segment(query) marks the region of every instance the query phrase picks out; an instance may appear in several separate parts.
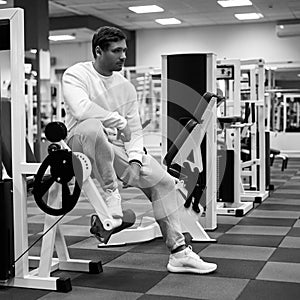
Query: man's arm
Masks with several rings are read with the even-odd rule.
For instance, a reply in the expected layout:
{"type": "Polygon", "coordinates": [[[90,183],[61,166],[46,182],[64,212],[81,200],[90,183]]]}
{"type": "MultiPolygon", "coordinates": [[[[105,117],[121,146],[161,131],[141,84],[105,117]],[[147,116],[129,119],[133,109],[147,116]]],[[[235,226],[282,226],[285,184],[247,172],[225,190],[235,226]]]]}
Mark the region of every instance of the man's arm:
{"type": "Polygon", "coordinates": [[[124,143],[125,148],[127,153],[129,157],[129,161],[139,161],[142,165],[142,155],[144,154],[144,150],[143,135],[139,112],[138,105],[136,90],[131,83],[128,93],[128,106],[129,108],[126,117],[131,134],[131,138],[130,142],[124,143]]]}

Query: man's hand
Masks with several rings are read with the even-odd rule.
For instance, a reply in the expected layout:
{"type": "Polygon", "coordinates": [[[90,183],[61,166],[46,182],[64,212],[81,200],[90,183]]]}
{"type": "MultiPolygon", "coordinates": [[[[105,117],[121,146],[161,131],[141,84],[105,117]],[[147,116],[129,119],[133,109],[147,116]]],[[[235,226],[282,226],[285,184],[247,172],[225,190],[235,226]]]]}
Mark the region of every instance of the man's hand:
{"type": "Polygon", "coordinates": [[[139,179],[140,175],[140,171],[141,167],[139,164],[135,163],[131,163],[125,170],[121,177],[121,178],[123,182],[123,188],[127,188],[128,187],[133,186],[134,182],[137,182],[139,179]]]}
{"type": "Polygon", "coordinates": [[[121,130],[118,130],[118,132],[117,139],[121,139],[124,142],[129,142],[131,139],[131,132],[129,127],[128,124],[121,130]]]}

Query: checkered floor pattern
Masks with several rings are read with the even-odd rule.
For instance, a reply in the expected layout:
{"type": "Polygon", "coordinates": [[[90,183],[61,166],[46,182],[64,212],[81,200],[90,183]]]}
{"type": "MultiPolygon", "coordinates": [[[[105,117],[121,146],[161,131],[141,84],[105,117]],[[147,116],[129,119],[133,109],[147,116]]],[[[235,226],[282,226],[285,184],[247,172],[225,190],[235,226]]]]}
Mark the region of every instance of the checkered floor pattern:
{"type": "MultiPolygon", "coordinates": [[[[218,299],[222,300],[273,299],[299,299],[300,293],[300,159],[290,159],[287,169],[282,172],[280,162],[276,160],[271,170],[272,183],[275,187],[269,198],[252,210],[245,217],[218,216],[218,228],[209,235],[217,239],[217,243],[192,243],[193,248],[203,259],[219,264],[216,272],[208,275],[172,274],[167,272],[168,252],[161,238],[148,242],[120,247],[98,248],[96,239],[89,234],[90,215],[94,212],[89,203],[84,199],[80,200],[75,209],[63,219],[61,227],[66,239],[71,258],[101,260],[103,265],[103,273],[95,275],[83,273],[56,271],[54,275],[70,277],[72,281],[72,291],[65,294],[48,291],[17,288],[0,288],[0,299],[20,299],[25,300],[76,299],[123,299],[159,300],[176,299],[218,299]]],[[[35,241],[43,230],[43,216],[32,200],[28,198],[29,246],[35,241]]],[[[133,200],[134,209],[139,216],[144,213],[151,215],[151,206],[140,192],[132,189],[123,193],[124,200],[133,200]]],[[[39,255],[40,242],[30,249],[30,255],[39,255]]]]}

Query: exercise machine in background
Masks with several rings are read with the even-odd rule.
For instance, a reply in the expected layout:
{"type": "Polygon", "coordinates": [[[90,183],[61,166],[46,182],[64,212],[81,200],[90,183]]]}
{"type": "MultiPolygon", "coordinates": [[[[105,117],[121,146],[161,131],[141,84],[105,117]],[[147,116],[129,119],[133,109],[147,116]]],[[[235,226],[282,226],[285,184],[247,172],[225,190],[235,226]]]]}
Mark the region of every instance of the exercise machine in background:
{"type": "Polygon", "coordinates": [[[215,70],[216,62],[216,58],[215,54],[209,53],[194,53],[190,54],[162,55],[162,157],[169,172],[174,176],[174,164],[175,170],[181,177],[188,192],[183,196],[183,201],[187,200],[186,207],[195,221],[206,231],[215,230],[217,226],[216,209],[216,159],[217,155],[216,138],[216,109],[217,99],[213,97],[210,103],[203,97],[207,91],[216,94],[215,70]],[[178,147],[177,141],[180,137],[183,137],[178,147]],[[172,148],[177,150],[177,155],[171,152],[172,148]]]}
{"type": "Polygon", "coordinates": [[[300,91],[286,91],[282,90],[280,91],[269,91],[272,100],[270,109],[271,113],[270,112],[271,146],[272,149],[279,149],[280,153],[273,153],[284,161],[282,168],[285,169],[285,165],[288,157],[300,157],[300,110],[300,91]]]}
{"type": "Polygon", "coordinates": [[[269,162],[270,156],[268,143],[266,143],[268,133],[266,132],[265,121],[265,64],[263,59],[256,59],[250,60],[241,61],[241,107],[248,119],[246,122],[252,121],[253,124],[248,128],[244,128],[241,133],[244,140],[242,147],[242,159],[243,161],[241,165],[242,170],[241,174],[243,181],[241,196],[242,201],[251,201],[256,203],[260,203],[266,199],[269,195],[268,187],[267,185],[269,174],[269,162]],[[245,113],[250,109],[250,114],[245,113]]]}
{"type": "Polygon", "coordinates": [[[246,123],[242,117],[241,108],[240,73],[240,60],[219,60],[217,67],[217,83],[219,88],[226,100],[220,106],[218,110],[218,122],[219,126],[218,133],[218,168],[217,179],[218,183],[217,210],[217,214],[224,215],[242,216],[249,212],[253,207],[253,202],[241,202],[241,130],[252,125],[252,123],[246,123]]]}

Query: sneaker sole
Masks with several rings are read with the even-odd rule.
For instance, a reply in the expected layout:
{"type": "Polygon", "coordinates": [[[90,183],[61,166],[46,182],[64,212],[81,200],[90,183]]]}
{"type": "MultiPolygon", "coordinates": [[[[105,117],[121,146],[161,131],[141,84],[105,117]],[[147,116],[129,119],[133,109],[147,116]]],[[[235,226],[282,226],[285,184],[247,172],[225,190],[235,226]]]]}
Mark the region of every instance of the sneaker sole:
{"type": "Polygon", "coordinates": [[[214,268],[206,270],[201,270],[193,268],[183,267],[175,267],[169,264],[167,265],[167,269],[169,272],[176,273],[187,273],[202,274],[206,274],[214,272],[217,268],[217,266],[214,267],[214,268]]]}

